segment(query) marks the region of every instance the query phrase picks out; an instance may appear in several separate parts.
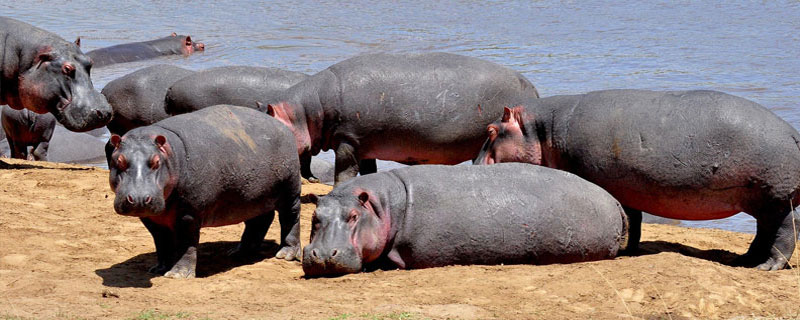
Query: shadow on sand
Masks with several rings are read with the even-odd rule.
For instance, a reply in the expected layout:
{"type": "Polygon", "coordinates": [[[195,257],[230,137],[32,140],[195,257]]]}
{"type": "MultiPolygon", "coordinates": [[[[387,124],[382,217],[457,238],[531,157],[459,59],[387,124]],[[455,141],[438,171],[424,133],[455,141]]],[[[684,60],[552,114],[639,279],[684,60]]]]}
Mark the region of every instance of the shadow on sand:
{"type": "MultiPolygon", "coordinates": [[[[245,259],[235,258],[228,256],[228,252],[237,246],[238,241],[221,241],[198,244],[198,257],[196,273],[198,278],[203,278],[227,271],[237,267],[256,263],[274,257],[280,246],[274,241],[265,239],[259,253],[245,259]]],[[[148,288],[152,286],[151,279],[160,276],[146,271],[157,263],[157,257],[155,252],[150,252],[132,257],[125,261],[113,265],[108,268],[95,270],[96,274],[103,278],[103,286],[123,288],[128,287],[148,288]]]]}
{"type": "Polygon", "coordinates": [[[692,257],[715,262],[729,266],[734,266],[734,259],[738,258],[741,255],[725,250],[715,249],[703,250],[677,243],[662,241],[644,241],[640,243],[639,250],[632,256],[641,256],[661,253],[662,252],[674,252],[685,256],[692,257]]]}

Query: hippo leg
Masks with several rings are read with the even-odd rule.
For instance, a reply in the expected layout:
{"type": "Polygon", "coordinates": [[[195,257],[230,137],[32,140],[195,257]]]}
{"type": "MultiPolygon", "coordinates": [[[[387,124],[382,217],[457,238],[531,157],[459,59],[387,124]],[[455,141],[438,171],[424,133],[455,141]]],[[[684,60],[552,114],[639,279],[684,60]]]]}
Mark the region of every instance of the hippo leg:
{"type": "Polygon", "coordinates": [[[39,161],[47,161],[47,154],[49,146],[49,142],[40,142],[34,146],[32,153],[33,157],[34,160],[39,161]]]}
{"type": "Polygon", "coordinates": [[[785,268],[788,264],[794,250],[798,232],[798,222],[796,218],[796,214],[791,210],[783,215],[777,220],[774,215],[760,215],[756,216],[757,224],[757,230],[756,235],[750,247],[746,253],[735,260],[733,264],[738,266],[755,267],[761,270],[779,270],[785,268]]]}
{"type": "Polygon", "coordinates": [[[167,227],[159,225],[143,217],[141,220],[154,239],[158,261],[156,265],[150,268],[148,272],[162,275],[170,269],[174,263],[174,257],[175,253],[174,246],[174,233],[167,227]]]}
{"type": "Polygon", "coordinates": [[[641,236],[642,211],[623,206],[623,208],[628,218],[629,225],[628,236],[628,240],[627,247],[620,253],[626,255],[632,255],[637,252],[641,236]]]}
{"type": "Polygon", "coordinates": [[[377,164],[376,159],[365,159],[360,161],[359,166],[359,172],[362,176],[367,174],[376,173],[377,171],[377,164]]]}
{"type": "Polygon", "coordinates": [[[335,185],[353,178],[359,173],[359,160],[356,155],[355,148],[350,144],[346,142],[341,142],[335,150],[335,179],[334,183],[335,185]]]}
{"type": "Polygon", "coordinates": [[[26,146],[22,144],[15,143],[12,139],[7,139],[9,145],[11,156],[11,158],[20,159],[27,159],[27,146],[26,146]]]}
{"type": "Polygon", "coordinates": [[[314,176],[311,170],[311,163],[312,157],[309,152],[305,152],[300,156],[301,172],[301,176],[307,180],[312,183],[319,183],[320,181],[318,178],[314,176]]]}
{"type": "Polygon", "coordinates": [[[259,250],[263,242],[263,240],[271,225],[274,219],[274,210],[270,210],[268,213],[255,217],[245,221],[245,229],[243,233],[239,245],[228,254],[237,257],[242,258],[255,253],[259,250]]]}
{"type": "Polygon", "coordinates": [[[176,253],[180,255],[179,259],[169,271],[164,274],[165,277],[176,278],[194,278],[196,275],[197,251],[197,246],[199,242],[200,227],[196,219],[190,215],[186,215],[178,220],[175,226],[176,238],[176,253]]]}
{"type": "Polygon", "coordinates": [[[299,237],[301,201],[299,195],[298,195],[289,201],[283,201],[284,203],[280,204],[278,209],[280,225],[281,225],[281,248],[276,255],[277,258],[291,261],[300,258],[300,241],[299,237]]]}

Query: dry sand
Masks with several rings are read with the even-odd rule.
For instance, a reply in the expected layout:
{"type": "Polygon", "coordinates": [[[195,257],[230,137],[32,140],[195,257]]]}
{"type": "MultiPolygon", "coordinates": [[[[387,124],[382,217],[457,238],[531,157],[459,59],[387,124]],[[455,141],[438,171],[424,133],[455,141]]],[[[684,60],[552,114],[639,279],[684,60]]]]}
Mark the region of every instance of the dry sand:
{"type": "MultiPolygon", "coordinates": [[[[543,319],[634,318],[657,319],[757,317],[800,318],[800,280],[795,253],[791,269],[769,272],[732,267],[725,264],[746,249],[753,235],[706,229],[693,229],[664,225],[644,225],[641,255],[605,261],[567,265],[457,266],[420,270],[377,271],[327,279],[304,279],[300,263],[273,259],[278,233],[277,218],[257,259],[244,263],[224,258],[224,253],[235,245],[243,229],[242,225],[202,229],[197,279],[178,280],[155,277],[145,271],[156,260],[152,238],[137,219],[115,215],[112,204],[114,196],[108,186],[108,171],[86,167],[3,159],[0,174],[0,319],[295,319],[543,319]]],[[[302,240],[307,243],[312,204],[302,205],[302,240]]],[[[302,191],[325,194],[331,187],[309,183],[302,191]]]]}

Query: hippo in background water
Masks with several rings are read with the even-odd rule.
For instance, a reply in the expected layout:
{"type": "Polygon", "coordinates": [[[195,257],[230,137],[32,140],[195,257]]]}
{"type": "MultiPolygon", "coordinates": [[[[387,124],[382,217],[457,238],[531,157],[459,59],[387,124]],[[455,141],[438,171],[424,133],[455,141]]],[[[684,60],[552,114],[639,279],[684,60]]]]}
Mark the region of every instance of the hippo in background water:
{"type": "Polygon", "coordinates": [[[504,164],[495,166],[422,166],[406,167],[359,177],[337,185],[329,194],[315,201],[318,205],[313,215],[310,243],[303,250],[303,269],[307,277],[353,273],[379,266],[409,269],[478,264],[545,264],[589,261],[614,258],[626,242],[627,219],[619,203],[603,189],[570,173],[526,164],[504,164]]]}
{"type": "Polygon", "coordinates": [[[268,103],[274,102],[286,89],[308,77],[306,74],[274,68],[247,66],[227,66],[207,69],[185,76],[171,85],[166,95],[165,102],[165,112],[173,115],[195,111],[212,105],[223,104],[235,105],[252,108],[264,108],[259,111],[265,111],[268,103]]]}
{"type": "Polygon", "coordinates": [[[409,164],[454,164],[473,159],[480,149],[486,126],[503,114],[503,107],[523,97],[539,97],[536,88],[519,73],[508,68],[480,59],[447,53],[403,54],[373,54],[358,56],[338,63],[289,88],[279,102],[269,105],[267,112],[291,128],[296,138],[303,177],[313,178],[310,168],[311,156],[332,148],[336,154],[335,167],[337,184],[360,174],[371,173],[377,171],[375,159],[388,160],[409,164]]]}
{"type": "Polygon", "coordinates": [[[23,159],[39,161],[47,161],[48,147],[56,126],[56,119],[51,113],[38,114],[26,109],[18,110],[13,109],[8,106],[3,106],[0,118],[10,151],[10,157],[18,159],[23,159]],[[31,147],[30,151],[27,149],[31,147]]]}
{"type": "Polygon", "coordinates": [[[506,108],[503,117],[487,127],[488,138],[474,163],[526,162],[569,171],[603,187],[623,204],[631,222],[630,250],[634,250],[639,243],[642,211],[667,218],[686,220],[705,220],[726,218],[742,211],[752,215],[757,221],[756,236],[748,251],[733,263],[768,270],[784,269],[792,255],[797,237],[793,209],[800,200],[800,134],[790,125],[765,108],[751,101],[716,91],[685,91],[663,92],[640,90],[607,90],[578,95],[558,96],[539,99],[530,99],[520,107],[506,108]]]}
{"type": "MultiPolygon", "coordinates": [[[[204,51],[205,47],[204,43],[193,42],[190,36],[173,33],[166,37],[148,41],[127,43],[117,45],[93,50],[86,53],[92,60],[95,67],[103,67],[113,64],[145,60],[167,55],[182,55],[187,56],[199,51],[204,51]]],[[[75,42],[80,43],[80,38],[75,42]]]]}
{"type": "Polygon", "coordinates": [[[222,105],[168,118],[149,126],[133,129],[122,136],[112,135],[110,141],[114,148],[109,167],[109,177],[111,188],[116,194],[114,209],[120,215],[139,217],[154,238],[159,263],[149,271],[176,278],[192,278],[195,274],[200,228],[245,223],[245,229],[240,243],[234,253],[242,256],[258,251],[274,217],[274,210],[278,210],[281,229],[281,248],[275,257],[290,260],[299,258],[300,243],[299,238],[300,191],[299,162],[292,134],[284,125],[258,111],[242,107],[222,105]]]}
{"type": "Polygon", "coordinates": [[[113,109],[114,116],[107,126],[110,132],[121,135],[132,129],[142,126],[150,125],[171,116],[165,112],[165,95],[172,84],[184,77],[195,73],[189,70],[170,65],[160,64],[141,69],[112,81],[103,88],[102,93],[107,98],[113,109]]]}
{"type": "Polygon", "coordinates": [[[88,72],[92,65],[90,59],[82,53],[77,45],[66,41],[54,34],[19,21],[10,18],[0,17],[0,38],[5,39],[0,45],[0,52],[4,53],[0,63],[0,105],[6,104],[16,110],[27,109],[40,114],[51,112],[57,121],[72,131],[87,131],[104,126],[111,119],[112,111],[110,106],[102,95],[94,89],[88,72]]]}

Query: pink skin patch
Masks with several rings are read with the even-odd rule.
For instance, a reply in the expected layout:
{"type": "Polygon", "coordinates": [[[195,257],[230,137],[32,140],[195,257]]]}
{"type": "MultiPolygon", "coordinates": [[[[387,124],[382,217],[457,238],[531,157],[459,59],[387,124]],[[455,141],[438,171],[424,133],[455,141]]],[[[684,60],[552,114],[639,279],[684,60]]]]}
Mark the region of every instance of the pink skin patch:
{"type": "Polygon", "coordinates": [[[513,108],[504,107],[504,114],[502,119],[499,124],[491,124],[487,128],[490,144],[484,159],[480,159],[482,164],[491,164],[505,162],[517,162],[528,163],[539,165],[543,164],[542,148],[540,143],[534,139],[534,142],[526,142],[526,138],[524,134],[524,122],[532,120],[525,116],[523,108],[518,106],[513,108]],[[503,133],[503,138],[498,138],[501,132],[503,133]]]}
{"type": "Polygon", "coordinates": [[[298,154],[302,154],[311,149],[312,145],[309,131],[304,120],[302,122],[297,120],[295,110],[297,108],[286,102],[280,102],[276,104],[271,104],[267,106],[267,114],[274,117],[285,125],[290,128],[295,137],[298,154]]]}
{"type": "Polygon", "coordinates": [[[352,210],[348,219],[348,223],[352,231],[350,240],[357,253],[361,255],[362,263],[368,263],[377,260],[383,251],[388,240],[389,234],[391,227],[391,219],[388,212],[384,212],[382,216],[379,216],[373,204],[377,198],[371,192],[358,188],[354,189],[354,195],[358,197],[361,207],[352,210]],[[375,218],[362,222],[360,215],[371,215],[375,218]]]}

